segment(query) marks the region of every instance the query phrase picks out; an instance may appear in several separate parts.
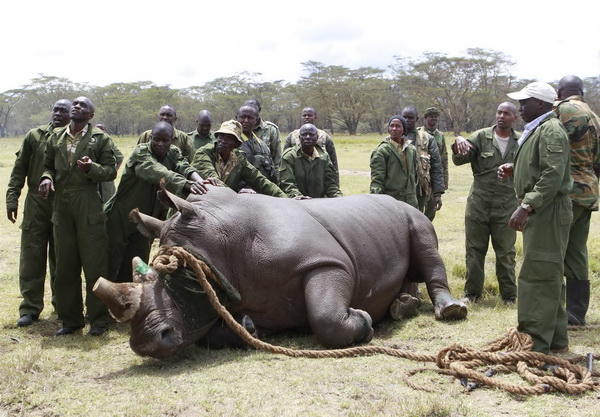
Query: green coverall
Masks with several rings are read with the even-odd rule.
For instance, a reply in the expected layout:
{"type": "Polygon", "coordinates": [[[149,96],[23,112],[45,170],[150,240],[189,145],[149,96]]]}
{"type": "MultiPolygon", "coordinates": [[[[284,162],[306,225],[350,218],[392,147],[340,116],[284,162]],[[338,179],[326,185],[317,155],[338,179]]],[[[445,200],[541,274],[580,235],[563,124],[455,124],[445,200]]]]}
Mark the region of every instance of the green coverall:
{"type": "Polygon", "coordinates": [[[470,163],[474,178],[466,205],[465,220],[466,269],[465,295],[470,298],[479,298],[482,294],[484,283],[484,265],[490,239],[496,255],[496,274],[502,299],[511,301],[516,298],[517,292],[515,281],[515,250],[516,232],[508,226],[511,215],[518,205],[514,190],[514,184],[512,176],[500,182],[497,177],[498,166],[505,163],[513,163],[518,146],[517,140],[521,135],[512,130],[503,157],[494,134],[495,126],[476,131],[467,139],[471,146],[468,154],[464,155],[457,154],[454,145],[452,145],[452,159],[455,165],[470,163]]]}
{"type": "Polygon", "coordinates": [[[564,268],[563,264],[572,216],[572,205],[569,197],[572,181],[570,174],[570,152],[568,138],[563,126],[551,112],[535,129],[528,134],[515,156],[514,181],[517,198],[532,208],[523,229],[523,261],[518,279],[518,330],[532,335],[534,351],[548,354],[551,349],[568,347],[567,316],[565,308],[565,286],[563,278],[564,268]]]}
{"type": "Polygon", "coordinates": [[[336,184],[336,179],[335,170],[327,153],[317,145],[314,149],[318,152],[319,156],[310,162],[302,153],[301,146],[297,145],[292,148],[286,149],[283,154],[280,170],[280,188],[291,198],[299,196],[309,196],[315,198],[332,197],[342,197],[341,192],[336,184]]]}
{"type": "MultiPolygon", "coordinates": [[[[216,138],[213,131],[209,131],[209,132],[206,136],[202,136],[198,133],[198,129],[188,133],[188,136],[194,148],[194,151],[198,150],[199,148],[208,144],[214,143],[216,142],[216,138]]],[[[191,160],[190,161],[191,164],[191,160]]]]}
{"type": "MultiPolygon", "coordinates": [[[[287,196],[277,185],[270,181],[253,166],[247,160],[245,154],[236,149],[233,151],[238,159],[238,163],[223,183],[236,192],[239,192],[242,181],[247,184],[258,193],[285,198],[287,196]]],[[[199,175],[204,179],[215,178],[219,178],[216,168],[217,158],[216,144],[209,144],[200,148],[196,153],[192,165],[197,170],[199,175]]]]}
{"type": "Polygon", "coordinates": [[[107,276],[108,271],[106,219],[98,191],[98,182],[115,180],[116,174],[116,161],[111,138],[103,131],[88,124],[86,133],[77,147],[70,164],[68,158],[65,138],[67,129],[53,135],[46,148],[43,177],[49,178],[54,182],[55,192],[53,217],[56,257],[56,271],[55,290],[57,315],[65,327],[80,327],[84,326],[83,305],[81,290],[81,268],[84,272],[86,283],[86,309],[91,326],[105,327],[108,323],[108,310],[101,300],[91,291],[99,276],[107,276]],[[86,155],[94,162],[86,174],[78,168],[75,161],[86,155]]]}
{"type": "MultiPolygon", "coordinates": [[[[339,170],[336,151],[334,143],[329,134],[324,131],[320,129],[317,129],[318,136],[317,141],[317,145],[326,151],[330,158],[335,170],[336,180],[336,184],[339,188],[339,170]]],[[[299,129],[296,129],[289,134],[286,139],[284,146],[284,151],[287,149],[300,144],[299,129]]]]}
{"type": "Polygon", "coordinates": [[[269,121],[259,118],[259,123],[253,130],[253,132],[269,149],[272,160],[276,170],[280,167],[282,155],[280,132],[278,126],[269,121]]]}
{"type": "Polygon", "coordinates": [[[144,143],[136,146],[126,164],[115,196],[105,205],[104,210],[108,218],[107,227],[109,255],[108,278],[115,282],[130,282],[132,278],[132,257],[139,256],[144,262],[148,263],[152,240],[139,232],[136,225],[128,219],[130,212],[136,208],[142,213],[162,220],[166,219],[166,208],[157,198],[160,182],[164,178],[166,189],[173,193],[183,196],[183,189],[189,175],[196,172],[182,155],[179,149],[172,145],[163,161],[158,161],[151,149],[151,143],[144,143]]]}
{"type": "Polygon", "coordinates": [[[418,209],[418,205],[416,192],[417,176],[417,149],[411,144],[407,142],[403,151],[405,158],[401,156],[399,151],[388,136],[378,146],[372,153],[370,161],[371,175],[370,194],[387,194],[418,209]]]}
{"type": "Polygon", "coordinates": [[[44,171],[44,159],[46,144],[55,129],[57,131],[63,128],[54,129],[52,123],[30,130],[26,135],[17,156],[9,181],[6,197],[6,208],[18,208],[18,200],[26,180],[28,189],[24,204],[23,220],[21,226],[21,244],[19,274],[20,291],[23,298],[19,308],[20,315],[29,314],[38,318],[44,306],[44,285],[46,274],[46,265],[48,259],[48,270],[50,277],[50,286],[52,290],[52,301],[54,305],[55,257],[54,240],[52,232],[52,196],[44,200],[38,192],[38,187],[41,175],[44,171]]]}

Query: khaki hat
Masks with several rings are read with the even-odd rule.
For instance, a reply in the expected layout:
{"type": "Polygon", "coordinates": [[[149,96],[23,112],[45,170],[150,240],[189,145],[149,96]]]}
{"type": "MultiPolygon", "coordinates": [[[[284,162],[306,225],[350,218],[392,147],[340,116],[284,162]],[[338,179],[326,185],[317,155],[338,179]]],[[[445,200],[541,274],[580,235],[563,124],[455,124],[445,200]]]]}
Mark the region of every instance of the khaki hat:
{"type": "Polygon", "coordinates": [[[438,115],[439,117],[440,113],[439,110],[434,107],[430,107],[426,109],[424,113],[424,117],[426,117],[430,115],[438,115]]]}
{"type": "Polygon", "coordinates": [[[545,102],[553,104],[557,97],[555,89],[550,85],[546,83],[542,82],[534,82],[529,84],[521,90],[517,92],[507,94],[511,99],[518,100],[524,100],[530,98],[535,98],[545,102]]]}
{"type": "Polygon", "coordinates": [[[220,133],[227,134],[235,136],[237,140],[241,143],[245,142],[242,138],[242,125],[238,121],[234,120],[228,120],[230,121],[223,122],[220,128],[215,133],[215,137],[220,133]]]}

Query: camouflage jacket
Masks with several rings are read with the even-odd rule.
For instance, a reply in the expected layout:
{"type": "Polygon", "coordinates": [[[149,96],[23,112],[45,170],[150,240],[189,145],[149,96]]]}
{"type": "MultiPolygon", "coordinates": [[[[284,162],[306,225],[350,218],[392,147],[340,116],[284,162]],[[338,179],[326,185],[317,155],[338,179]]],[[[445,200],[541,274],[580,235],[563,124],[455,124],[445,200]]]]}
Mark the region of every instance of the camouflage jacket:
{"type": "Polygon", "coordinates": [[[272,159],[276,169],[278,169],[281,163],[281,158],[282,154],[281,143],[279,128],[274,123],[265,120],[261,118],[259,124],[253,129],[253,133],[269,148],[272,159]]]}
{"type": "Polygon", "coordinates": [[[279,172],[272,159],[269,149],[266,144],[253,133],[253,138],[247,138],[245,134],[243,135],[244,143],[240,146],[239,151],[245,154],[247,161],[256,168],[270,181],[276,184],[279,184],[279,172]]]}
{"type": "Polygon", "coordinates": [[[444,135],[441,131],[437,129],[431,130],[427,129],[424,125],[418,129],[426,132],[433,136],[436,139],[439,149],[440,156],[442,164],[443,173],[444,181],[444,185],[446,190],[448,189],[449,181],[449,173],[448,166],[449,158],[444,135]]]}
{"type": "Polygon", "coordinates": [[[555,103],[554,111],[564,126],[569,137],[571,173],[574,182],[570,197],[574,203],[596,212],[599,208],[598,201],[599,194],[598,179],[600,172],[600,119],[589,107],[581,96],[575,95],[555,103]]]}
{"type": "Polygon", "coordinates": [[[442,165],[439,152],[439,148],[435,139],[427,133],[420,130],[415,129],[410,132],[405,133],[405,137],[411,141],[418,151],[419,161],[417,165],[418,182],[417,187],[417,196],[430,195],[440,195],[444,193],[444,181],[442,165]]]}

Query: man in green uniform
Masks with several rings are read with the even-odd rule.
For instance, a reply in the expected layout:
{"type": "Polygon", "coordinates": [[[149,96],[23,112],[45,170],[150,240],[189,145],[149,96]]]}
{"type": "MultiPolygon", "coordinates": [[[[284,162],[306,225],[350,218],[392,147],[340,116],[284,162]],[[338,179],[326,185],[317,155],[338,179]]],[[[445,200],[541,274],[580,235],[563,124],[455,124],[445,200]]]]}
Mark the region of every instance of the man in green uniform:
{"type": "MultiPolygon", "coordinates": [[[[418,130],[423,130],[428,133],[436,139],[438,145],[443,172],[444,180],[444,189],[447,190],[449,182],[448,155],[444,134],[437,128],[440,113],[439,110],[434,107],[426,108],[423,118],[424,118],[424,126],[419,127],[418,130]]],[[[426,210],[434,211],[433,199],[429,199],[426,210]]]]}
{"type": "Polygon", "coordinates": [[[281,145],[280,132],[277,125],[260,117],[261,108],[261,104],[255,97],[246,101],[245,105],[253,106],[258,109],[258,114],[253,131],[256,136],[269,148],[271,157],[276,170],[278,170],[281,162],[282,152],[281,145]]]}
{"type": "Polygon", "coordinates": [[[201,147],[207,144],[216,142],[216,138],[213,131],[211,131],[213,121],[211,113],[207,110],[201,110],[198,114],[196,118],[197,129],[193,131],[188,133],[189,138],[193,145],[195,151],[201,147]]]}
{"type": "Polygon", "coordinates": [[[56,334],[57,336],[70,334],[84,326],[83,305],[81,290],[81,268],[84,272],[86,281],[86,310],[91,326],[89,335],[100,335],[105,332],[109,317],[107,309],[103,302],[91,291],[99,276],[106,276],[108,271],[106,219],[98,191],[98,182],[115,180],[116,174],[116,161],[111,138],[101,130],[92,126],[90,122],[94,115],[95,107],[87,97],[79,97],[73,101],[70,113],[71,120],[67,128],[53,134],[46,148],[44,165],[45,169],[39,184],[39,191],[43,198],[48,198],[51,191],[55,191],[53,214],[52,218],[56,252],[56,272],[55,287],[56,309],[63,326],[56,334]]]}
{"type": "Polygon", "coordinates": [[[512,127],[517,118],[517,107],[510,102],[503,102],[498,107],[496,114],[496,125],[476,131],[467,140],[458,135],[452,147],[452,159],[455,165],[470,163],[474,177],[467,203],[465,217],[466,270],[465,295],[471,301],[479,299],[482,294],[484,283],[484,265],[490,239],[496,255],[496,274],[502,299],[507,305],[515,302],[517,291],[515,283],[515,250],[516,232],[508,226],[511,213],[518,206],[512,177],[500,182],[497,177],[497,170],[500,165],[513,162],[518,146],[517,140],[520,136],[512,127]]]}
{"type": "Polygon", "coordinates": [[[244,105],[237,111],[237,121],[241,124],[243,132],[243,143],[239,150],[246,155],[247,160],[265,176],[270,181],[276,184],[279,184],[279,172],[273,161],[270,151],[266,143],[257,136],[253,131],[259,117],[258,108],[252,105],[244,105]]]}
{"type": "MultiPolygon", "coordinates": [[[[174,128],[174,132],[173,145],[179,148],[183,156],[187,158],[189,162],[193,159],[195,150],[191,140],[187,133],[174,128]]],[[[170,124],[174,127],[174,125],[177,120],[177,114],[175,108],[171,105],[165,105],[160,108],[158,115],[158,121],[164,121],[170,124]]],[[[150,142],[151,130],[147,130],[141,134],[138,140],[138,144],[150,142]]]]}
{"type": "Polygon", "coordinates": [[[280,170],[281,188],[290,198],[303,197],[319,198],[328,197],[341,197],[342,194],[335,181],[335,171],[328,154],[317,145],[318,134],[317,129],[313,124],[305,124],[299,129],[301,144],[295,146],[284,151],[280,170]]]}
{"type": "Polygon", "coordinates": [[[107,215],[107,229],[109,248],[109,280],[116,282],[128,282],[132,280],[132,258],[138,256],[146,263],[148,263],[152,240],[140,233],[135,224],[129,220],[129,213],[136,208],[142,213],[162,220],[166,218],[166,211],[156,196],[162,179],[166,189],[183,197],[189,194],[203,194],[207,191],[202,179],[183,156],[177,147],[171,146],[173,138],[173,127],[165,122],[159,122],[153,127],[150,142],[137,145],[127,162],[116,195],[105,205],[104,210],[107,215]]]}
{"type": "Polygon", "coordinates": [[[574,325],[585,325],[585,318],[589,304],[590,294],[590,284],[588,270],[588,260],[587,245],[592,211],[598,211],[598,198],[599,194],[598,177],[600,170],[600,119],[588,106],[583,97],[583,81],[578,77],[571,74],[562,78],[558,84],[558,101],[555,105],[555,112],[567,131],[569,137],[570,149],[571,176],[574,182],[570,197],[572,202],[573,214],[573,222],[571,226],[564,264],[566,280],[566,308],[568,315],[568,323],[574,325]]]}
{"type": "Polygon", "coordinates": [[[441,209],[442,205],[442,200],[441,195],[445,192],[444,183],[443,168],[440,156],[439,147],[435,138],[424,131],[416,129],[416,124],[419,119],[417,109],[413,106],[406,106],[401,113],[407,124],[407,129],[405,135],[417,149],[419,160],[417,166],[418,181],[417,188],[417,193],[418,207],[432,222],[435,216],[435,212],[441,209]],[[426,211],[427,203],[431,198],[433,201],[433,210],[426,211]]]}
{"type": "Polygon", "coordinates": [[[10,178],[6,195],[7,217],[12,223],[16,222],[18,214],[18,200],[26,180],[28,189],[24,205],[23,220],[21,227],[21,246],[19,272],[20,292],[23,298],[19,308],[20,317],[16,324],[21,327],[31,325],[33,321],[37,320],[44,306],[44,287],[47,259],[53,300],[54,304],[55,258],[51,219],[52,211],[52,199],[43,199],[38,192],[39,179],[44,171],[44,159],[46,143],[53,132],[67,125],[70,120],[69,114],[71,105],[71,101],[63,99],[56,102],[53,107],[52,114],[52,122],[38,127],[29,131],[25,137],[16,159],[10,178]]]}
{"type": "Polygon", "coordinates": [[[572,206],[569,196],[572,183],[570,173],[568,136],[563,126],[551,110],[556,94],[552,86],[542,82],[529,83],[522,91],[508,94],[511,99],[519,100],[521,116],[526,123],[519,145],[514,164],[502,164],[498,170],[498,177],[503,179],[513,174],[516,194],[521,203],[512,214],[509,225],[512,229],[523,233],[523,261],[518,280],[518,330],[532,335],[533,351],[544,353],[566,351],[568,347],[567,316],[565,308],[564,259],[572,216],[572,206]]]}
{"type": "Polygon", "coordinates": [[[370,194],[387,194],[418,209],[418,203],[416,194],[418,157],[416,149],[404,135],[407,128],[406,120],[402,116],[396,115],[389,120],[388,129],[389,136],[384,139],[372,153],[370,161],[371,175],[370,194]]]}
{"type": "Polygon", "coordinates": [[[198,171],[199,175],[211,182],[223,184],[237,192],[239,192],[243,183],[247,184],[256,192],[277,197],[288,197],[277,185],[270,181],[263,175],[246,159],[246,155],[237,149],[243,144],[242,133],[242,125],[234,119],[223,123],[215,133],[217,140],[216,144],[208,144],[202,147],[196,152],[192,165],[198,171]]]}
{"type": "MultiPolygon", "coordinates": [[[[325,150],[328,154],[335,170],[336,184],[339,188],[339,173],[337,157],[334,143],[330,136],[324,131],[320,129],[317,129],[318,135],[317,144],[320,148],[325,150]]],[[[311,124],[316,126],[317,115],[316,110],[312,107],[305,107],[302,111],[301,119],[303,124],[311,124]]],[[[296,129],[287,136],[284,146],[284,150],[300,144],[299,129],[296,129]]]]}

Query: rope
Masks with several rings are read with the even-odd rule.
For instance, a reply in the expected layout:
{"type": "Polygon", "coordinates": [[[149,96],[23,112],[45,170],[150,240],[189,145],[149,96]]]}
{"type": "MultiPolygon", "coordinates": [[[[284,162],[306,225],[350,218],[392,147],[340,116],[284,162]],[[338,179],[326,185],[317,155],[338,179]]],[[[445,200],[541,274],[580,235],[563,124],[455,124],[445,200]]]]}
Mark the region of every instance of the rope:
{"type": "Polygon", "coordinates": [[[438,373],[458,377],[468,391],[483,385],[500,388],[511,393],[524,395],[539,394],[555,391],[578,394],[595,389],[599,384],[592,379],[594,373],[567,360],[531,351],[532,345],[531,336],[510,328],[506,335],[477,350],[456,344],[447,347],[439,351],[437,355],[420,354],[404,350],[382,346],[361,346],[342,349],[324,350],[297,350],[269,344],[254,337],[241,325],[232,316],[220,302],[208,279],[216,280],[214,273],[207,265],[182,248],[176,247],[161,246],[151,265],[160,273],[172,273],[178,268],[188,266],[196,273],[199,282],[208,296],[212,306],[229,326],[249,345],[259,350],[299,358],[339,358],[380,354],[424,362],[433,362],[439,368],[411,370],[405,378],[406,383],[413,388],[429,391],[410,382],[408,378],[417,373],[432,370],[438,373]],[[531,385],[519,385],[492,378],[493,374],[516,372],[531,385]],[[474,368],[487,367],[485,374],[474,368]]]}

